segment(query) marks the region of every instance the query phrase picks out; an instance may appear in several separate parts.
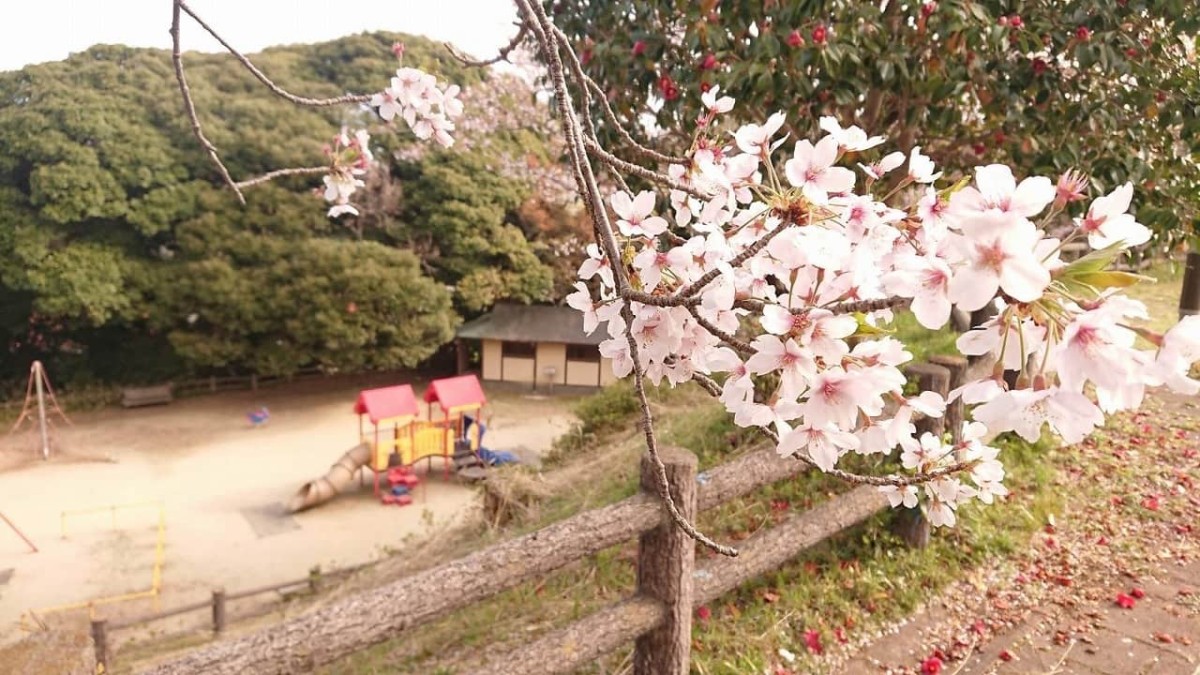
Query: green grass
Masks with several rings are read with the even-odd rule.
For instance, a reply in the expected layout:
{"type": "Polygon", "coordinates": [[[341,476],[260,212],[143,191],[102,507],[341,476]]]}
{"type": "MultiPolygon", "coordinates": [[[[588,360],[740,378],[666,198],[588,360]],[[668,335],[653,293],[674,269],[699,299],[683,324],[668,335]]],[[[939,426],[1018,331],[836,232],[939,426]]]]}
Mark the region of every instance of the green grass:
{"type": "Polygon", "coordinates": [[[911,312],[905,311],[896,313],[894,321],[887,328],[894,331],[892,337],[904,343],[916,362],[924,361],[931,355],[956,354],[955,342],[959,336],[949,325],[937,330],[930,330],[920,325],[911,312]]]}
{"type": "Polygon", "coordinates": [[[1135,285],[1126,290],[1127,296],[1145,302],[1151,320],[1145,324],[1154,331],[1165,331],[1178,321],[1178,311],[1184,267],[1181,261],[1165,261],[1156,264],[1142,273],[1154,281],[1146,281],[1135,285]]]}

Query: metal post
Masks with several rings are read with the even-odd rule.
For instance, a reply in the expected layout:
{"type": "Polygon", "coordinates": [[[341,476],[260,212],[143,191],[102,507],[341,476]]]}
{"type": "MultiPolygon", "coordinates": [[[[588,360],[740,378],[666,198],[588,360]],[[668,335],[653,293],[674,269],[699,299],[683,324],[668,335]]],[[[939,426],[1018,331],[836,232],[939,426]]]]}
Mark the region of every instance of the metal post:
{"type": "Polygon", "coordinates": [[[42,452],[44,460],[48,460],[50,450],[49,445],[47,422],[45,407],[43,382],[44,374],[44,370],[41,361],[34,361],[32,365],[32,376],[35,382],[35,386],[38,405],[39,423],[40,432],[42,443],[42,452]]]}
{"type": "Polygon", "coordinates": [[[224,588],[219,588],[212,591],[212,611],[213,627],[214,633],[220,634],[226,629],[226,593],[224,588]]]}
{"type": "Polygon", "coordinates": [[[1186,260],[1186,264],[1179,303],[1179,316],[1180,320],[1187,316],[1197,314],[1200,310],[1200,252],[1188,252],[1186,260]]]}
{"type": "Polygon", "coordinates": [[[91,622],[91,634],[94,644],[97,672],[101,672],[105,673],[109,672],[109,655],[107,639],[107,620],[103,619],[93,619],[91,622]]]}

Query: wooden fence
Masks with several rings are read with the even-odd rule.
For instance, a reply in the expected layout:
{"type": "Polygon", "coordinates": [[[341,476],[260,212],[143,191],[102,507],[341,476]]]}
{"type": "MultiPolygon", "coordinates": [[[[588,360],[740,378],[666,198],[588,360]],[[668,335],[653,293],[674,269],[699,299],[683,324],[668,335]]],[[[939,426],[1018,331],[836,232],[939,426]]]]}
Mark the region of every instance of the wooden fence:
{"type": "MultiPolygon", "coordinates": [[[[608,506],[583,512],[524,536],[505,541],[434,568],[389,582],[371,591],[325,603],[298,616],[244,636],[219,640],[148,670],[156,674],[210,673],[215,675],[306,671],[390,638],[636,537],[638,542],[636,591],[629,598],[515,648],[480,655],[464,672],[498,675],[569,673],[633,641],[635,675],[688,673],[693,610],[755,578],[778,568],[803,551],[885,509],[886,501],[874,486],[860,486],[761,532],[742,543],[739,556],[695,560],[695,544],[674,526],[658,496],[654,469],[648,458],[642,458],[640,494],[608,506]]],[[[802,462],[780,459],[772,448],[751,452],[711,470],[698,474],[696,456],[685,450],[664,447],[662,453],[672,497],[687,519],[805,470],[802,462]]],[[[217,589],[212,599],[143,619],[114,624],[98,620],[92,628],[97,662],[111,665],[107,634],[115,628],[211,608],[214,632],[220,633],[226,626],[225,603],[252,592],[228,593],[217,589]]],[[[921,388],[945,394],[966,375],[965,360],[951,359],[940,363],[915,364],[908,369],[921,388]]],[[[945,419],[922,419],[923,430],[945,431],[945,419]]],[[[251,591],[265,592],[309,582],[305,580],[251,591]]]]}

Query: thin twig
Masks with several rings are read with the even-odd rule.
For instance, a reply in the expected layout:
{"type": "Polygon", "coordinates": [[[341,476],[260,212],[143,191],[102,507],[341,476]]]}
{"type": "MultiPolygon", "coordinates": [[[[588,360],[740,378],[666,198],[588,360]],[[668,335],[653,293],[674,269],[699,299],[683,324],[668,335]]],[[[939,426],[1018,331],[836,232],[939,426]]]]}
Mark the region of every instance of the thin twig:
{"type": "Polygon", "coordinates": [[[696,306],[688,306],[689,311],[697,323],[706,330],[737,351],[743,354],[751,354],[755,353],[754,348],[748,343],[721,329],[702,316],[696,306]]]}
{"type": "Polygon", "coordinates": [[[313,107],[326,107],[354,103],[365,103],[371,99],[371,95],[350,94],[329,98],[317,99],[295,95],[285,90],[269,78],[260,70],[244,55],[235,48],[194,12],[187,5],[184,0],[175,0],[175,8],[186,13],[228,51],[257,79],[275,94],[295,104],[313,107]]]}
{"type": "MultiPolygon", "coordinates": [[[[870,300],[865,300],[837,303],[826,308],[834,314],[866,313],[888,309],[903,309],[912,304],[912,298],[894,296],[885,298],[870,300]]],[[[792,313],[799,313],[794,308],[792,313]]],[[[798,311],[808,311],[806,308],[798,311]]]]}
{"type": "Polygon", "coordinates": [[[683,183],[666,175],[616,157],[600,146],[598,142],[586,138],[585,143],[587,152],[601,162],[617,170],[640,177],[648,181],[661,184],[676,190],[685,192],[702,200],[711,199],[714,195],[703,192],[694,187],[683,183]]]}
{"type": "Polygon", "coordinates": [[[617,117],[601,87],[592,78],[586,77],[588,86],[603,104],[602,109],[605,115],[625,144],[633,150],[654,161],[669,164],[687,165],[690,161],[685,157],[668,155],[641,144],[626,130],[617,117]]]}
{"type": "Polygon", "coordinates": [[[296,175],[302,175],[325,174],[330,172],[330,166],[316,166],[312,167],[303,167],[279,169],[268,172],[257,177],[241,181],[236,182],[234,187],[241,188],[249,187],[270,181],[277,178],[296,175]]]}
{"type": "Polygon", "coordinates": [[[189,119],[193,133],[202,147],[216,166],[224,181],[232,188],[241,204],[245,206],[245,198],[241,190],[233,180],[227,168],[222,161],[216,148],[208,139],[203,132],[185,75],[183,66],[180,35],[180,15],[181,9],[185,9],[182,0],[175,0],[173,6],[172,25],[170,31],[173,43],[172,59],[176,77],[184,104],[185,111],[189,119]]]}
{"type": "Polygon", "coordinates": [[[517,34],[512,38],[508,44],[501,48],[497,56],[486,60],[475,60],[461,53],[449,42],[445,42],[444,44],[454,58],[463,64],[472,67],[485,67],[503,61],[507,61],[511,52],[517,48],[528,33],[528,27],[524,22],[520,22],[517,34]]]}

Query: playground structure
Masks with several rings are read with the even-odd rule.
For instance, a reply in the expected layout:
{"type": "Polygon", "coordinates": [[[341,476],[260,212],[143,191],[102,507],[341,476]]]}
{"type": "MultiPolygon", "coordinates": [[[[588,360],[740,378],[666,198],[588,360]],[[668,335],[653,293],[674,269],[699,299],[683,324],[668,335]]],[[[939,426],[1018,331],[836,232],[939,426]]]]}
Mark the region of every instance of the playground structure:
{"type": "Polygon", "coordinates": [[[31,552],[36,553],[39,551],[37,547],[27,535],[23,532],[6,516],[0,511],[0,520],[7,524],[10,529],[20,538],[24,541],[27,546],[31,549],[31,552]]]}
{"type": "Polygon", "coordinates": [[[27,419],[32,421],[34,409],[36,408],[38,429],[41,446],[42,459],[48,460],[50,453],[50,431],[52,426],[51,413],[55,413],[68,424],[72,424],[59,405],[43,365],[40,361],[35,361],[31,364],[26,393],[21,413],[9,432],[10,435],[18,430],[27,419]],[[47,403],[53,408],[48,410],[47,403]]]}
{"type": "Polygon", "coordinates": [[[56,613],[83,609],[87,609],[89,618],[94,618],[96,607],[134,600],[147,599],[154,600],[156,610],[159,597],[162,591],[162,571],[165,560],[166,528],[165,506],[160,500],[119,504],[113,504],[90,508],[65,510],[60,513],[61,539],[68,540],[68,521],[73,518],[108,513],[111,519],[111,530],[119,530],[118,513],[129,510],[153,509],[157,515],[154,556],[149,589],[96,598],[90,600],[41,608],[35,611],[30,611],[22,615],[20,625],[26,631],[35,630],[44,625],[40,617],[56,613]]]}
{"type": "MultiPolygon", "coordinates": [[[[372,473],[374,494],[384,503],[403,505],[411,503],[411,490],[420,480],[412,470],[423,459],[431,466],[435,457],[443,459],[444,477],[449,479],[452,469],[467,478],[478,479],[484,461],[480,459],[482,438],[485,428],[479,418],[487,401],[477,378],[473,374],[431,381],[423,396],[429,419],[420,419],[420,408],[411,385],[399,385],[360,391],[353,409],[359,419],[359,443],[345,453],[324,476],[301,487],[288,504],[288,511],[297,512],[325,503],[348,488],[357,472],[362,477],[368,468],[372,473]],[[381,492],[381,478],[390,486],[381,492]],[[441,415],[435,419],[434,403],[441,415]]],[[[488,452],[489,456],[512,462],[511,454],[488,452]]]]}

